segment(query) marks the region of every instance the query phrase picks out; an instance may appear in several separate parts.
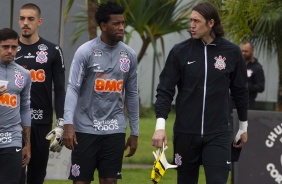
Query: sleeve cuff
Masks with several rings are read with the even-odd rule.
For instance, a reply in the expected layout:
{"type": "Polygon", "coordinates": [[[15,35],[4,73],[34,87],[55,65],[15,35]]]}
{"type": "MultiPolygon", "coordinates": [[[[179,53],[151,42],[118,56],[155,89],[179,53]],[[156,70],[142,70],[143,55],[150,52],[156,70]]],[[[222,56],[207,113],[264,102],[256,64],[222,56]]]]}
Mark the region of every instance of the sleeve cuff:
{"type": "Polygon", "coordinates": [[[156,125],[155,131],[156,130],[160,130],[161,129],[165,130],[165,119],[163,118],[157,118],[156,125]]]}
{"type": "Polygon", "coordinates": [[[248,122],[249,121],[239,121],[239,129],[243,131],[243,132],[247,132],[248,122]]]}

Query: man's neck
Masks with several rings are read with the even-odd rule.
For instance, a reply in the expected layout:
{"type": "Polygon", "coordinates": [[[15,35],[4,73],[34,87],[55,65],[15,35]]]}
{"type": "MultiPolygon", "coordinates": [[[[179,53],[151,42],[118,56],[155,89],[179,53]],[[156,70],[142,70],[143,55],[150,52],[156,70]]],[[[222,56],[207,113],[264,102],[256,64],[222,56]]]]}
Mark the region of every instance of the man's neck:
{"type": "Polygon", "coordinates": [[[35,43],[40,39],[39,35],[33,35],[29,37],[24,37],[21,35],[20,39],[19,39],[21,43],[25,44],[26,45],[31,45],[35,43]]]}
{"type": "Polygon", "coordinates": [[[245,62],[249,63],[253,63],[255,60],[255,58],[253,57],[247,61],[245,62]]]}

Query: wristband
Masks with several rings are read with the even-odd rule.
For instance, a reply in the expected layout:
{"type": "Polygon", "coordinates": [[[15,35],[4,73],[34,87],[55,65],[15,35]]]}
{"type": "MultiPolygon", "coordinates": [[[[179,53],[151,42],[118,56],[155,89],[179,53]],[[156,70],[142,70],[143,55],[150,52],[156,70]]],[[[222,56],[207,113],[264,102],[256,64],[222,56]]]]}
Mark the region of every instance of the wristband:
{"type": "Polygon", "coordinates": [[[156,125],[155,131],[156,130],[161,130],[159,129],[165,130],[165,119],[163,118],[157,118],[156,125]]]}
{"type": "Polygon", "coordinates": [[[243,132],[247,132],[248,122],[249,121],[239,121],[239,129],[243,131],[243,132]]]}

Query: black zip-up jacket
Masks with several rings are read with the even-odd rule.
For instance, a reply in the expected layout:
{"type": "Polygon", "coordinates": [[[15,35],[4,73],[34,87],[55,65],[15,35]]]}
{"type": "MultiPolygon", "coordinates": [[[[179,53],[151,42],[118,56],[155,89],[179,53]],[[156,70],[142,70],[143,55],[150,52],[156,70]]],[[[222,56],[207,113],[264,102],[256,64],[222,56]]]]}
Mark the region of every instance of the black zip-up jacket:
{"type": "Polygon", "coordinates": [[[53,119],[53,93],[52,89],[54,85],[54,105],[56,114],[56,118],[63,118],[64,111],[65,91],[65,70],[63,57],[63,53],[60,47],[40,37],[40,38],[36,43],[29,45],[25,45],[19,41],[19,48],[15,60],[16,63],[22,66],[29,71],[32,78],[31,95],[31,115],[33,124],[48,124],[52,123],[53,119]]]}
{"type": "Polygon", "coordinates": [[[254,101],[257,96],[258,93],[264,91],[265,83],[265,79],[263,70],[262,66],[255,57],[255,61],[253,62],[249,62],[246,67],[247,67],[247,72],[248,80],[247,78],[249,93],[249,99],[254,101]]]}
{"type": "Polygon", "coordinates": [[[201,134],[201,135],[228,131],[232,131],[232,123],[230,117],[230,94],[233,99],[238,113],[239,120],[243,121],[247,121],[248,99],[247,73],[245,61],[244,61],[239,47],[223,38],[217,37],[211,44],[205,44],[202,40],[191,38],[174,46],[168,56],[165,66],[160,75],[159,79],[160,81],[157,88],[157,98],[155,106],[157,118],[163,118],[167,119],[175,92],[177,85],[178,91],[176,99],[176,118],[174,128],[175,132],[195,134],[201,134]]]}

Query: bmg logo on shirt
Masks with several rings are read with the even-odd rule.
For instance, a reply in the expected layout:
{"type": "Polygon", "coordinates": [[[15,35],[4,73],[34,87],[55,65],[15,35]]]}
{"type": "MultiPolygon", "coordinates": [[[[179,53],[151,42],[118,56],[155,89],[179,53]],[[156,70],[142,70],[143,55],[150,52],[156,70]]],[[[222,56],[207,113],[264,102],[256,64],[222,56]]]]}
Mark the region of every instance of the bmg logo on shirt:
{"type": "Polygon", "coordinates": [[[8,132],[4,133],[0,133],[0,143],[8,143],[12,142],[12,134],[8,132]]]}
{"type": "Polygon", "coordinates": [[[43,110],[39,109],[38,110],[32,109],[31,110],[31,119],[39,120],[43,119],[43,110]]]}

